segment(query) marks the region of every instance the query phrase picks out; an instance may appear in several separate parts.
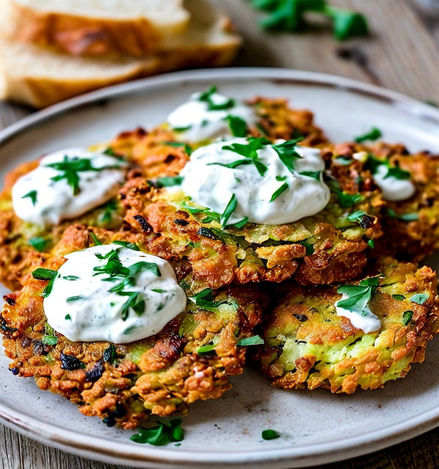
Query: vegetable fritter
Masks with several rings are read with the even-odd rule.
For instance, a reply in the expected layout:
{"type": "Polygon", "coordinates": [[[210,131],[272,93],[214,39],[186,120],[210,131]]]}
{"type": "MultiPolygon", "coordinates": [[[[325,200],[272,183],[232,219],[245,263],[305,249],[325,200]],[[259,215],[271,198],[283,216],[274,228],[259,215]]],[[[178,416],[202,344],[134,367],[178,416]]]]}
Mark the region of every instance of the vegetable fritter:
{"type": "Polygon", "coordinates": [[[286,389],[306,388],[312,390],[320,387],[328,389],[334,393],[353,393],[357,388],[374,389],[381,387],[388,381],[406,376],[412,364],[423,362],[427,343],[433,336],[438,328],[436,274],[428,267],[417,268],[414,264],[398,262],[391,258],[383,258],[371,273],[372,276],[381,275],[378,286],[368,303],[371,312],[381,320],[381,329],[367,334],[353,326],[348,318],[337,315],[335,303],[342,298],[336,287],[308,289],[293,285],[282,285],[275,297],[280,299],[263,327],[265,344],[260,356],[259,368],[271,381],[273,386],[286,389]]]}
{"type": "MultiPolygon", "coordinates": [[[[35,279],[30,273],[25,277],[22,290],[5,296],[6,303],[0,318],[0,329],[4,336],[3,342],[7,356],[11,358],[10,371],[24,377],[34,377],[39,388],[62,395],[77,405],[84,415],[101,417],[109,425],[116,424],[124,428],[135,428],[150,414],[165,416],[177,412],[185,412],[189,404],[198,400],[217,398],[230,388],[228,376],[242,373],[247,346],[241,340],[252,336],[254,327],[260,322],[266,297],[249,286],[233,288],[212,292],[193,282],[185,265],[175,265],[176,273],[189,298],[186,311],[173,320],[156,336],[126,345],[118,345],[100,342],[71,342],[50,328],[44,315],[42,294],[47,282],[35,279]]],[[[32,258],[34,268],[41,267],[57,270],[65,261],[63,255],[90,246],[89,228],[74,224],[66,230],[60,243],[49,254],[33,253],[32,258]]],[[[114,233],[102,230],[94,230],[102,243],[109,243],[115,239],[137,243],[139,236],[124,232],[114,233]]]]}
{"type": "Polygon", "coordinates": [[[391,166],[408,172],[416,190],[413,196],[406,200],[394,202],[388,201],[380,219],[385,234],[382,238],[383,244],[379,246],[381,250],[404,260],[420,261],[439,248],[439,155],[431,155],[428,151],[410,154],[404,146],[399,144],[389,144],[381,142],[369,146],[353,143],[349,143],[326,146],[326,158],[331,167],[332,172],[348,171],[357,172],[363,170],[378,162],[383,162],[391,166]],[[365,152],[369,157],[359,161],[355,159],[353,155],[360,155],[365,152]]]}
{"type": "Polygon", "coordinates": [[[147,249],[154,254],[167,259],[182,259],[190,261],[194,277],[215,289],[233,283],[244,283],[265,281],[280,282],[294,276],[300,284],[326,284],[343,281],[360,275],[366,263],[367,250],[373,240],[382,235],[378,218],[383,202],[371,179],[369,171],[365,170],[359,174],[362,178],[361,189],[352,174],[341,174],[336,180],[328,174],[328,183],[331,188],[331,199],[327,207],[317,215],[304,218],[297,222],[281,225],[260,225],[248,223],[242,228],[223,228],[211,212],[194,204],[182,191],[166,190],[167,177],[146,181],[144,177],[133,178],[121,189],[121,200],[127,211],[126,220],[135,230],[144,233],[147,249]]]}

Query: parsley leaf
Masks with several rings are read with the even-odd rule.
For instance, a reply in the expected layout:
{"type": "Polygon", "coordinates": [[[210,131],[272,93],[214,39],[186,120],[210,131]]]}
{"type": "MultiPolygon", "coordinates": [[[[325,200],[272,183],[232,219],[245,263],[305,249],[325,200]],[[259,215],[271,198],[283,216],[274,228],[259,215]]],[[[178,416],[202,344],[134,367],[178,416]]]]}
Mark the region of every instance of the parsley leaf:
{"type": "Polygon", "coordinates": [[[113,199],[108,202],[102,206],[102,212],[100,216],[99,217],[99,222],[105,225],[106,224],[110,223],[113,219],[114,212],[116,212],[118,208],[118,204],[116,200],[114,199],[113,199]]]}
{"type": "Polygon", "coordinates": [[[168,422],[161,421],[157,422],[157,425],[149,428],[140,428],[137,434],[131,436],[131,441],[141,444],[149,444],[155,446],[163,446],[170,443],[182,441],[184,438],[184,431],[181,426],[182,420],[180,419],[173,419],[168,422]]]}
{"type": "Polygon", "coordinates": [[[37,201],[37,191],[35,190],[33,190],[29,192],[22,197],[23,199],[28,198],[31,200],[33,206],[35,206],[37,201]]]}
{"type": "MultiPolygon", "coordinates": [[[[227,228],[233,228],[240,229],[244,227],[248,222],[248,217],[246,217],[241,220],[233,224],[231,224],[227,225],[227,228]]],[[[203,221],[204,223],[204,220],[203,221]]]]}
{"type": "Polygon", "coordinates": [[[186,154],[190,156],[192,154],[192,150],[190,146],[186,143],[182,142],[168,141],[164,141],[166,142],[161,142],[165,145],[173,147],[183,147],[186,154]]]}
{"type": "Polygon", "coordinates": [[[212,86],[207,90],[201,93],[200,94],[197,99],[202,102],[207,103],[208,107],[208,111],[216,111],[227,110],[235,106],[235,100],[230,98],[225,99],[220,101],[222,102],[217,103],[213,100],[213,96],[217,91],[217,86],[212,86]]]}
{"type": "Polygon", "coordinates": [[[111,363],[109,364],[113,365],[115,360],[117,356],[116,351],[116,347],[114,344],[110,344],[108,348],[104,350],[103,354],[103,358],[104,362],[111,363]]]}
{"type": "Polygon", "coordinates": [[[326,7],[327,14],[333,19],[334,32],[334,36],[337,40],[341,41],[358,36],[364,36],[368,35],[369,28],[368,27],[368,23],[366,19],[362,14],[348,10],[331,7],[326,7]]]}
{"type": "Polygon", "coordinates": [[[258,335],[256,335],[251,337],[240,339],[237,343],[237,345],[242,347],[247,346],[251,346],[260,345],[264,344],[264,339],[263,339],[258,335]]]}
{"type": "Polygon", "coordinates": [[[172,177],[166,176],[165,177],[161,177],[154,180],[148,180],[148,183],[152,186],[156,188],[170,187],[173,186],[180,185],[183,181],[183,177],[179,176],[172,177]]]}
{"type": "Polygon", "coordinates": [[[273,145],[273,149],[278,153],[279,158],[282,162],[288,169],[290,172],[294,172],[294,163],[297,159],[301,159],[302,157],[296,150],[297,143],[304,139],[300,137],[296,139],[286,141],[282,143],[273,145]]]}
{"type": "Polygon", "coordinates": [[[42,280],[49,281],[47,285],[42,294],[43,297],[45,298],[49,296],[52,290],[53,286],[53,284],[58,274],[58,272],[54,270],[42,268],[36,268],[32,273],[33,278],[40,280],[42,280]]]}
{"type": "Polygon", "coordinates": [[[46,239],[41,237],[33,237],[29,239],[29,244],[36,250],[40,252],[43,252],[46,248],[50,241],[46,239]]]}
{"type": "MultiPolygon", "coordinates": [[[[262,149],[270,143],[267,139],[263,138],[258,138],[252,137],[247,140],[247,144],[243,144],[235,143],[230,145],[226,145],[221,148],[224,150],[228,150],[250,159],[250,163],[253,163],[261,176],[264,176],[268,169],[266,165],[259,159],[257,151],[262,149]]],[[[250,164],[248,163],[243,163],[244,160],[239,160],[241,164],[250,164]]]]}
{"type": "Polygon", "coordinates": [[[364,315],[367,315],[367,306],[374,295],[379,285],[379,277],[373,277],[361,281],[358,285],[347,285],[338,287],[337,292],[347,296],[347,298],[337,301],[337,306],[346,310],[364,315]]]}
{"type": "Polygon", "coordinates": [[[140,248],[135,244],[130,242],[117,240],[112,242],[114,244],[120,245],[126,248],[136,251],[140,251],[140,248]]]}
{"type": "Polygon", "coordinates": [[[407,326],[410,322],[413,316],[413,311],[405,311],[402,316],[402,321],[404,326],[407,326]]]}
{"type": "Polygon", "coordinates": [[[232,195],[223,213],[221,214],[220,221],[222,228],[226,227],[228,221],[236,209],[238,204],[237,199],[235,194],[232,194],[232,195]]]}
{"type": "Polygon", "coordinates": [[[329,177],[326,181],[332,192],[336,197],[339,204],[342,208],[350,208],[362,201],[365,198],[359,193],[351,194],[341,190],[339,183],[334,179],[329,179],[329,177]]]}
{"type": "Polygon", "coordinates": [[[374,141],[382,137],[382,133],[377,127],[373,127],[370,131],[366,133],[356,137],[354,140],[358,143],[361,143],[367,141],[374,141]]]}
{"type": "Polygon", "coordinates": [[[271,202],[272,202],[282,195],[285,192],[289,190],[289,186],[288,183],[283,183],[272,195],[270,201],[271,202]]]}
{"type": "Polygon", "coordinates": [[[298,173],[300,174],[300,175],[312,178],[318,181],[319,181],[322,173],[321,171],[303,171],[298,173]]]}
{"type": "Polygon", "coordinates": [[[247,124],[245,120],[237,116],[229,115],[225,118],[229,126],[232,136],[239,137],[245,137],[247,133],[247,124]]]}
{"type": "Polygon", "coordinates": [[[218,344],[218,343],[214,341],[214,343],[210,343],[199,347],[196,352],[196,353],[200,355],[203,354],[213,352],[218,344]]]}
{"type": "Polygon", "coordinates": [[[210,310],[218,308],[221,304],[232,304],[227,301],[215,301],[213,293],[210,288],[206,288],[192,297],[189,297],[190,300],[195,303],[196,306],[200,307],[200,309],[205,309],[210,310]]]}
{"type": "Polygon", "coordinates": [[[45,327],[45,333],[43,337],[42,338],[42,342],[46,345],[53,346],[57,344],[58,343],[58,339],[53,328],[46,322],[45,327]]]}
{"type": "Polygon", "coordinates": [[[280,433],[272,429],[265,429],[267,430],[263,430],[261,435],[264,440],[271,440],[276,439],[280,437],[280,433]]]}

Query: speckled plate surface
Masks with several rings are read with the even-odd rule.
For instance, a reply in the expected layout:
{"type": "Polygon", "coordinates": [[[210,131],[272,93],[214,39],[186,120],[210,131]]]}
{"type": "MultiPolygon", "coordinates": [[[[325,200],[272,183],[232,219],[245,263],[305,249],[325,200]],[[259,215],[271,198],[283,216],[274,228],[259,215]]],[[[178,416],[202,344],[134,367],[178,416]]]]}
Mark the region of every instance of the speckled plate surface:
{"type": "MultiPolygon", "coordinates": [[[[146,467],[242,467],[246,465],[259,468],[303,467],[358,456],[408,439],[439,425],[439,375],[436,371],[439,358],[439,339],[428,347],[426,362],[413,368],[406,379],[389,384],[382,390],[358,393],[352,396],[332,395],[325,391],[289,392],[272,389],[265,380],[252,370],[233,380],[234,388],[220,400],[197,403],[184,421],[186,437],[181,446],[154,447],[131,443],[128,433],[106,426],[98,420],[82,416],[70,403],[57,396],[39,391],[32,380],[14,378],[7,368],[8,362],[2,355],[0,359],[0,420],[8,426],[42,442],[76,454],[109,462],[146,467]],[[282,438],[270,441],[261,440],[261,430],[273,427],[282,433],[282,438]]],[[[79,97],[33,115],[0,132],[0,176],[20,162],[63,147],[89,144],[110,139],[118,132],[140,125],[148,127],[160,123],[174,107],[193,92],[217,84],[225,94],[246,99],[257,94],[274,97],[288,97],[294,107],[311,109],[332,140],[347,140],[376,126],[382,130],[386,141],[402,141],[412,150],[427,149],[439,152],[439,110],[395,93],[339,77],[286,70],[249,68],[183,72],[121,85],[79,97]]],[[[432,259],[430,264],[439,266],[439,262],[432,259]]]]}

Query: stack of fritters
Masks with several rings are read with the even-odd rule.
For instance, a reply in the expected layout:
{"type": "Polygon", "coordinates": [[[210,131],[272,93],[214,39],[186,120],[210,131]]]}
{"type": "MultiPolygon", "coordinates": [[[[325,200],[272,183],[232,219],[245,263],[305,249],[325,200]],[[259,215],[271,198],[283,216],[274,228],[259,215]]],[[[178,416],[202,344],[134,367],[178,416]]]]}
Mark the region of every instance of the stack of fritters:
{"type": "Polygon", "coordinates": [[[109,144],[110,151],[132,164],[117,198],[81,217],[42,231],[21,221],[12,211],[11,188],[17,178],[33,169],[37,163],[26,163],[10,174],[0,198],[0,275],[2,282],[17,291],[5,296],[6,303],[0,318],[6,354],[12,359],[10,370],[17,375],[34,378],[40,388],[66,396],[86,415],[98,415],[109,425],[117,424],[124,428],[135,428],[150,414],[163,416],[186,411],[188,404],[200,399],[219,398],[230,386],[228,376],[242,373],[246,360],[246,350],[250,345],[252,362],[278,387],[287,389],[324,387],[334,392],[352,393],[359,387],[372,390],[407,374],[412,363],[423,361],[426,344],[438,330],[436,276],[432,269],[398,261],[394,257],[418,262],[437,247],[439,214],[438,184],[439,160],[424,153],[409,156],[402,146],[345,144],[333,146],[313,123],[311,112],[290,110],[284,100],[256,98],[252,102],[260,122],[248,130],[250,135],[273,139],[291,139],[304,136],[300,145],[321,147],[326,163],[325,180],[331,190],[331,201],[321,213],[284,225],[258,225],[249,223],[241,228],[223,228],[215,219],[211,219],[181,191],[167,191],[166,179],[178,176],[196,146],[180,141],[179,134],[164,125],[150,131],[140,129],[122,134],[109,144]],[[103,244],[118,240],[134,243],[143,251],[169,260],[189,298],[204,291],[204,302],[188,301],[187,309],[153,337],[127,345],[71,342],[51,329],[44,314],[42,294],[47,282],[33,278],[31,272],[39,267],[57,270],[65,261],[64,255],[93,245],[93,233],[103,244]],[[337,290],[341,284],[355,285],[368,278],[378,278],[369,307],[381,321],[381,330],[369,334],[355,328],[347,318],[336,314],[335,304],[342,296],[337,290]],[[416,195],[403,203],[385,202],[366,162],[353,156],[365,151],[409,171],[416,186],[416,195]],[[258,334],[266,341],[261,346],[258,334]]]}

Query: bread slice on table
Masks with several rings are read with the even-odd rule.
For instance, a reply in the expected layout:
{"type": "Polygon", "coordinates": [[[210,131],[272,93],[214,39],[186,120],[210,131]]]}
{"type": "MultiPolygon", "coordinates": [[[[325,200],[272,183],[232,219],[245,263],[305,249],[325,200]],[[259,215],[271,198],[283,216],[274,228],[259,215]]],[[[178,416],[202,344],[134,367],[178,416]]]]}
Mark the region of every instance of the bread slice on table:
{"type": "Polygon", "coordinates": [[[190,14],[183,6],[183,0],[1,0],[0,5],[1,15],[9,17],[3,34],[12,39],[52,48],[74,55],[90,55],[95,56],[121,54],[140,56],[153,53],[158,50],[165,38],[182,33],[189,26],[190,14]]]}
{"type": "Polygon", "coordinates": [[[98,59],[71,56],[54,52],[47,49],[29,44],[0,39],[0,99],[8,99],[30,105],[38,108],[45,107],[76,95],[121,82],[183,68],[203,66],[223,66],[232,60],[240,42],[217,33],[205,38],[207,42],[182,53],[178,50],[157,56],[152,56],[141,59],[123,58],[118,60],[98,59]]]}

